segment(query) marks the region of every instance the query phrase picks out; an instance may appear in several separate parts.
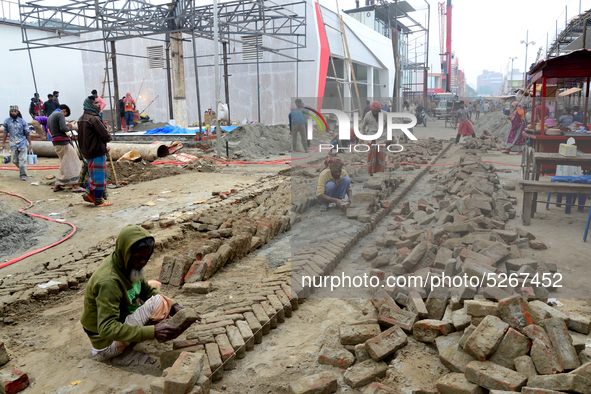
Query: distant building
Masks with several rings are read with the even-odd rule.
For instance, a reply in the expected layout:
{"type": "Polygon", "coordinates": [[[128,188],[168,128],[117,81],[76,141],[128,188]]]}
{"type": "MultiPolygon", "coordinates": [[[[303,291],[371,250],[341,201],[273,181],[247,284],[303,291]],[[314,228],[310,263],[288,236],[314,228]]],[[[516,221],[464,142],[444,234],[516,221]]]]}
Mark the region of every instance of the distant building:
{"type": "Polygon", "coordinates": [[[492,71],[484,70],[482,74],[477,77],[477,93],[480,95],[500,95],[502,91],[503,85],[503,76],[501,73],[492,71]]]}
{"type": "Polygon", "coordinates": [[[524,78],[523,73],[518,69],[513,69],[512,73],[510,72],[506,75],[507,81],[507,91],[514,90],[514,89],[523,88],[523,84],[524,78]]]}

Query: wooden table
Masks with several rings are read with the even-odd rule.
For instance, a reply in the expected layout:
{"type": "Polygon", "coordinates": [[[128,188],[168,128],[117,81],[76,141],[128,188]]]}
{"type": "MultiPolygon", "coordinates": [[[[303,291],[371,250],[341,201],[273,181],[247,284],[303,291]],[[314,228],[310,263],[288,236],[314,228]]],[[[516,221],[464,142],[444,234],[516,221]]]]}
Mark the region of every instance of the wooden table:
{"type": "MultiPolygon", "coordinates": [[[[563,135],[556,136],[533,134],[532,130],[526,129],[523,134],[525,139],[529,139],[529,146],[533,147],[536,153],[558,153],[560,144],[565,142],[571,137],[575,138],[577,149],[582,152],[591,154],[591,133],[567,133],[563,135]]],[[[551,164],[544,164],[541,170],[547,173],[552,172],[553,168],[551,164]]],[[[584,170],[591,170],[591,166],[590,162],[586,162],[584,170]]]]}
{"type": "Polygon", "coordinates": [[[546,203],[546,201],[538,201],[537,196],[538,192],[546,193],[549,192],[554,192],[578,194],[591,194],[591,184],[579,184],[539,181],[527,181],[523,180],[519,182],[524,192],[523,202],[522,221],[525,226],[529,226],[531,222],[531,218],[534,217],[535,212],[535,208],[538,202],[546,203]]]}

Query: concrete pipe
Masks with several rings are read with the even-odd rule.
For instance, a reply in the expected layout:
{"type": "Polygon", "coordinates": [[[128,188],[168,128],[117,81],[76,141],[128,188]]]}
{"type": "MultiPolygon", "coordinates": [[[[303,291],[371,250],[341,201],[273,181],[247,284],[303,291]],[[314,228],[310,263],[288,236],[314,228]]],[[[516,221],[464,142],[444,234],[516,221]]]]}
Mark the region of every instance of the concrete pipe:
{"type": "MultiPolygon", "coordinates": [[[[110,143],[107,145],[110,149],[110,154],[113,160],[117,160],[129,151],[134,150],[138,152],[143,160],[154,161],[160,157],[164,157],[169,155],[169,150],[167,146],[163,144],[132,144],[110,143]]],[[[32,141],[33,152],[40,157],[58,157],[53,147],[52,141],[32,141]]]]}

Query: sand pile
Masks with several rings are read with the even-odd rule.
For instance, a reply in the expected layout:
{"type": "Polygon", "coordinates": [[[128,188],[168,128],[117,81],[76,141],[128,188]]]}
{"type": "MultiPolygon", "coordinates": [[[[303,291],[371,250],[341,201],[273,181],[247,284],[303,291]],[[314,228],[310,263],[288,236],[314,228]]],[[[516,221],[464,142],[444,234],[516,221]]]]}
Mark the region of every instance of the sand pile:
{"type": "Polygon", "coordinates": [[[491,113],[490,112],[485,115],[480,116],[480,117],[475,123],[474,128],[478,136],[485,130],[489,130],[492,134],[497,136],[501,141],[506,141],[508,135],[511,128],[511,123],[504,114],[500,110],[495,112],[491,113]],[[499,132],[501,128],[503,129],[499,132]]]}
{"type": "Polygon", "coordinates": [[[18,252],[23,251],[38,243],[38,237],[41,237],[47,228],[46,222],[15,211],[11,212],[5,204],[0,204],[0,238],[2,241],[0,244],[0,259],[18,252]]]}
{"type": "Polygon", "coordinates": [[[241,126],[226,134],[222,140],[224,145],[222,149],[225,150],[225,141],[228,141],[229,153],[231,158],[235,154],[241,158],[250,159],[265,158],[266,156],[277,155],[280,153],[288,153],[291,149],[291,137],[289,133],[289,126],[285,124],[268,126],[261,124],[248,124],[241,126]]]}

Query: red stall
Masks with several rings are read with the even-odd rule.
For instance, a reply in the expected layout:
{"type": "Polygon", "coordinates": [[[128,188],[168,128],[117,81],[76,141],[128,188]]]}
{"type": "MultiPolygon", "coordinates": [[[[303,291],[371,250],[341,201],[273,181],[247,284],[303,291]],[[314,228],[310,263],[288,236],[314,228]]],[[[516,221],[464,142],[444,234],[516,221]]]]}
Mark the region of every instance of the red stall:
{"type": "MultiPolygon", "coordinates": [[[[591,76],[591,50],[582,49],[569,54],[541,61],[528,72],[533,86],[532,121],[524,133],[525,139],[529,138],[530,149],[524,149],[522,165],[524,169],[524,179],[536,179],[538,174],[534,174],[530,169],[535,168],[535,152],[558,153],[560,144],[565,142],[571,137],[575,138],[577,149],[585,153],[591,153],[591,133],[562,133],[562,135],[546,135],[548,127],[543,120],[540,120],[536,114],[536,97],[538,85],[541,84],[541,107],[546,108],[547,85],[560,85],[567,86],[574,83],[586,83],[584,91],[583,124],[591,123],[588,115],[589,93],[589,88],[591,76]],[[541,123],[539,130],[535,130],[537,123],[541,123]]],[[[554,173],[555,166],[545,164],[541,166],[541,173],[554,173]]],[[[591,167],[583,167],[584,170],[591,170],[591,167]]],[[[540,114],[545,114],[543,109],[540,114]]]]}

